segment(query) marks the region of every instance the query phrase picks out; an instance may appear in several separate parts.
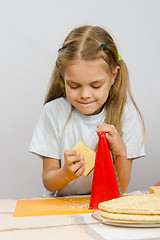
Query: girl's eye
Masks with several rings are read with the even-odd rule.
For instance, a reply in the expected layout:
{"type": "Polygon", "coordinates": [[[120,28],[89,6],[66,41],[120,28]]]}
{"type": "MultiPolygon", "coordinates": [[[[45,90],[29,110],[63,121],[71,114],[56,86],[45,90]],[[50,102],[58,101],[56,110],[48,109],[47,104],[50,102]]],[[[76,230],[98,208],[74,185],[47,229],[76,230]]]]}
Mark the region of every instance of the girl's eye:
{"type": "MultiPolygon", "coordinates": [[[[76,89],[80,87],[76,85],[77,86],[70,85],[68,86],[72,89],[76,89]]],[[[95,86],[94,85],[90,87],[93,87],[91,88],[97,89],[101,87],[101,85],[95,86]]]]}
{"type": "Polygon", "coordinates": [[[97,89],[101,87],[101,85],[97,86],[93,86],[91,87],[97,89]]]}
{"type": "Polygon", "coordinates": [[[71,89],[76,89],[80,86],[73,86],[69,85],[71,89]]]}

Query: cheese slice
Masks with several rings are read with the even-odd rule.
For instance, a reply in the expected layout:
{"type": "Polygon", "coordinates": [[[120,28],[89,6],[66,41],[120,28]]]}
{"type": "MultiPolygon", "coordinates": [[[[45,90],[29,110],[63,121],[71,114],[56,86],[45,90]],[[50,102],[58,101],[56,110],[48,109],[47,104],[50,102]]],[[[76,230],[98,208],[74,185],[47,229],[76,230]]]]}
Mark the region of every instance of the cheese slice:
{"type": "Polygon", "coordinates": [[[84,176],[88,176],[89,174],[93,169],[95,164],[95,160],[96,152],[94,151],[86,145],[81,141],[72,149],[78,151],[80,154],[81,155],[83,156],[84,164],[85,164],[85,168],[84,173],[83,171],[84,176]]]}
{"type": "Polygon", "coordinates": [[[160,186],[151,186],[153,187],[149,187],[149,190],[150,194],[160,194],[160,186]]]}

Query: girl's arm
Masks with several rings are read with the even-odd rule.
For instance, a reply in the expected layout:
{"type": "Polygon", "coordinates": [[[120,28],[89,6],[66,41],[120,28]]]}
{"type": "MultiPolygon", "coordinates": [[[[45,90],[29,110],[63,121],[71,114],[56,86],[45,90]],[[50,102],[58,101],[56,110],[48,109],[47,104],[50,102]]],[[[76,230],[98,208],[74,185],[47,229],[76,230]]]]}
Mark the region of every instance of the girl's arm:
{"type": "Polygon", "coordinates": [[[120,185],[121,185],[122,193],[125,193],[127,189],[128,185],[130,181],[131,173],[132,163],[132,159],[129,159],[118,156],[119,157],[115,157],[114,165],[115,165],[116,170],[118,174],[120,185]]]}
{"type": "Polygon", "coordinates": [[[114,126],[104,123],[97,126],[97,132],[98,134],[103,131],[107,132],[106,133],[106,137],[108,141],[110,148],[111,149],[114,156],[114,163],[119,179],[122,191],[123,194],[126,190],[128,186],[130,179],[131,175],[132,159],[127,159],[127,152],[125,144],[123,140],[114,126]]]}
{"type": "Polygon", "coordinates": [[[43,157],[43,171],[42,175],[43,183],[46,189],[50,191],[55,191],[61,189],[67,185],[70,182],[79,177],[83,174],[84,168],[84,163],[82,159],[82,158],[77,151],[73,150],[66,150],[64,153],[65,158],[65,162],[64,166],[60,168],[60,160],[46,157],[43,157]]]}

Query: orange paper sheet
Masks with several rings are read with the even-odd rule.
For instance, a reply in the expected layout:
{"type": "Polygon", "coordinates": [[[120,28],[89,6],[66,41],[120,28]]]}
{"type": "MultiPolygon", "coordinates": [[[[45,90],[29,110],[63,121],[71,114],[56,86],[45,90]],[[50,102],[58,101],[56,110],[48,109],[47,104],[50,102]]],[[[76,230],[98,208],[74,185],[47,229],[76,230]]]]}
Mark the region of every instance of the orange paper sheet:
{"type": "Polygon", "coordinates": [[[17,203],[14,214],[12,215],[15,217],[25,217],[36,216],[55,215],[74,214],[92,213],[93,212],[97,210],[91,210],[87,209],[89,208],[90,197],[79,197],[77,198],[62,198],[50,199],[22,200],[18,200],[17,203]]]}

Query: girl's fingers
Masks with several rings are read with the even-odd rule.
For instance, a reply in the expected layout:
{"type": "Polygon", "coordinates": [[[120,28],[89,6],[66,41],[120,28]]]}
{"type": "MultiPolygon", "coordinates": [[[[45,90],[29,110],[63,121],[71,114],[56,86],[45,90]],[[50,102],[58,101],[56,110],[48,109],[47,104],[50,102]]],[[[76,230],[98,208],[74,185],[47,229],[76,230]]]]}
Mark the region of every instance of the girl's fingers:
{"type": "Polygon", "coordinates": [[[84,166],[84,161],[80,160],[82,161],[76,162],[75,161],[75,165],[74,163],[71,168],[74,173],[76,173],[78,170],[79,169],[84,166]]]}
{"type": "Polygon", "coordinates": [[[69,165],[74,164],[76,164],[74,163],[79,162],[84,158],[80,155],[76,155],[78,156],[67,156],[65,159],[66,164],[71,164],[69,165]]]}
{"type": "Polygon", "coordinates": [[[113,126],[115,125],[111,125],[104,123],[97,126],[97,133],[99,134],[101,132],[106,132],[108,135],[113,136],[118,133],[117,132],[117,131],[115,127],[113,126]]]}
{"type": "Polygon", "coordinates": [[[79,154],[80,153],[74,150],[65,150],[64,152],[65,162],[65,166],[64,166],[67,170],[72,177],[73,175],[73,178],[77,178],[81,176],[83,174],[84,170],[84,164],[83,157],[79,154]]]}
{"type": "Polygon", "coordinates": [[[83,173],[85,168],[84,167],[83,165],[82,167],[78,169],[75,173],[76,177],[80,177],[83,173]]]}
{"type": "Polygon", "coordinates": [[[83,158],[77,151],[73,150],[65,150],[64,153],[65,161],[67,165],[70,165],[76,162],[78,162],[82,160],[83,158]]]}
{"type": "Polygon", "coordinates": [[[68,156],[75,156],[79,155],[79,152],[75,150],[65,150],[64,153],[65,158],[68,156]]]}
{"type": "Polygon", "coordinates": [[[112,141],[113,137],[108,133],[106,131],[106,138],[108,141],[108,142],[112,141]]]}
{"type": "Polygon", "coordinates": [[[124,142],[122,138],[119,134],[116,128],[115,127],[115,126],[104,123],[97,125],[97,132],[99,135],[101,131],[106,132],[106,138],[109,144],[110,149],[111,149],[113,154],[116,156],[123,156],[127,154],[126,151],[126,147],[124,142]]]}

